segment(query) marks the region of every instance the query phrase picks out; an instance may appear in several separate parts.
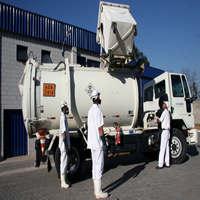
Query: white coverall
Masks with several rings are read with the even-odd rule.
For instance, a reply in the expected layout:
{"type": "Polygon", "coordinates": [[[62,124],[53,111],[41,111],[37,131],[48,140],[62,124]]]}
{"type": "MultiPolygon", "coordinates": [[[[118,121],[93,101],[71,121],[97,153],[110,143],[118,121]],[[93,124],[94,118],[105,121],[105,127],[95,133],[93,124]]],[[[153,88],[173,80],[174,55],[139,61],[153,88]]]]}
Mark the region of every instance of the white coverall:
{"type": "Polygon", "coordinates": [[[170,165],[169,152],[169,147],[170,131],[170,114],[168,110],[166,108],[161,115],[160,119],[159,120],[161,123],[162,132],[161,137],[160,149],[159,156],[158,166],[163,168],[164,162],[166,166],[168,166],[170,165]]]}
{"type": "Polygon", "coordinates": [[[104,125],[103,116],[103,115],[98,105],[97,104],[93,104],[90,109],[88,113],[88,144],[87,148],[90,149],[91,149],[92,161],[92,176],[94,180],[98,180],[101,179],[103,171],[104,163],[104,159],[103,146],[102,141],[100,137],[98,128],[104,125]]]}
{"type": "Polygon", "coordinates": [[[68,124],[66,115],[62,112],[61,111],[60,120],[60,127],[59,142],[59,146],[61,155],[60,160],[60,171],[61,175],[64,175],[66,173],[66,169],[68,160],[68,155],[67,155],[64,141],[65,139],[69,148],[70,146],[70,137],[68,129],[68,124]]]}

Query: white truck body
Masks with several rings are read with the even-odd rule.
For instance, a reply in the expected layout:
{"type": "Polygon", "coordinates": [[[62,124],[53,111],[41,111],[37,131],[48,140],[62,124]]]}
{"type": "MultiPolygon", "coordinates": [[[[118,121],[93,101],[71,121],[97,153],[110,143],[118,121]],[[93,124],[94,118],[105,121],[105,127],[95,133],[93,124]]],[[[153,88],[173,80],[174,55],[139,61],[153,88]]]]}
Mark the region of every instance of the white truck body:
{"type": "Polygon", "coordinates": [[[111,74],[104,69],[96,68],[90,68],[80,67],[80,65],[74,65],[70,66],[66,59],[66,63],[61,63],[58,69],[54,71],[55,65],[44,64],[39,66],[38,63],[33,60],[29,60],[26,65],[25,69],[24,78],[22,78],[21,82],[23,114],[25,122],[32,125],[31,129],[28,129],[34,134],[38,129],[46,127],[50,130],[55,129],[59,129],[60,105],[62,101],[66,101],[69,106],[70,113],[68,116],[69,130],[76,130],[84,125],[87,121],[87,114],[92,102],[90,98],[90,94],[93,89],[97,89],[101,94],[102,102],[102,110],[104,114],[104,123],[105,127],[113,128],[113,123],[117,122],[128,130],[134,128],[138,118],[139,102],[139,89],[137,80],[134,76],[132,71],[128,70],[127,71],[121,70],[111,74]],[[49,94],[44,93],[47,86],[53,88],[49,88],[49,94]]]}

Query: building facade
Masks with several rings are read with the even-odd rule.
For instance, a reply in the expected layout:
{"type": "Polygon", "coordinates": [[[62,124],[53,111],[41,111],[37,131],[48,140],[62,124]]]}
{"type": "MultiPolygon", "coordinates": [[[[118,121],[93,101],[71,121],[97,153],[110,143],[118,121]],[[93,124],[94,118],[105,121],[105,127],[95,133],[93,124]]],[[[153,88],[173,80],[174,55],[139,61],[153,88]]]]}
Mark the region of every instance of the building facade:
{"type": "Polygon", "coordinates": [[[0,121],[0,152],[1,158],[21,155],[26,154],[31,151],[32,147],[24,128],[21,110],[21,98],[19,93],[18,84],[21,76],[23,72],[25,63],[29,56],[34,56],[39,63],[56,63],[64,60],[63,53],[64,51],[64,56],[69,58],[70,62],[74,63],[78,63],[85,66],[94,66],[98,67],[99,63],[99,47],[96,42],[96,34],[87,30],[40,15],[9,5],[0,2],[0,80],[1,84],[0,91],[0,100],[1,110],[0,121]]]}

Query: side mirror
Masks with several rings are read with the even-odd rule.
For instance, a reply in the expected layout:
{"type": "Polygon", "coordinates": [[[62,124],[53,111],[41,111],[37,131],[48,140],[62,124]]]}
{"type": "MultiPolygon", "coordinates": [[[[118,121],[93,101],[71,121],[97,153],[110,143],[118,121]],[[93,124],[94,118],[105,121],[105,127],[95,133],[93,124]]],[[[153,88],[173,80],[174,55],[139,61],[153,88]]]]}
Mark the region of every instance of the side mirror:
{"type": "Polygon", "coordinates": [[[192,91],[193,95],[192,93],[192,98],[195,98],[195,101],[197,99],[197,95],[198,91],[197,93],[197,87],[195,82],[193,82],[192,87],[192,91]]]}
{"type": "Polygon", "coordinates": [[[196,84],[194,81],[192,84],[192,89],[191,87],[192,91],[191,94],[192,92],[192,97],[190,98],[185,98],[185,99],[187,103],[191,103],[197,99],[197,89],[196,84]]]}
{"type": "Polygon", "coordinates": [[[193,100],[194,102],[197,98],[197,96],[193,96],[190,98],[185,98],[185,101],[188,103],[193,103],[193,100]]]}
{"type": "Polygon", "coordinates": [[[197,94],[196,96],[192,96],[191,100],[192,98],[192,101],[195,101],[197,98],[197,94]]]}

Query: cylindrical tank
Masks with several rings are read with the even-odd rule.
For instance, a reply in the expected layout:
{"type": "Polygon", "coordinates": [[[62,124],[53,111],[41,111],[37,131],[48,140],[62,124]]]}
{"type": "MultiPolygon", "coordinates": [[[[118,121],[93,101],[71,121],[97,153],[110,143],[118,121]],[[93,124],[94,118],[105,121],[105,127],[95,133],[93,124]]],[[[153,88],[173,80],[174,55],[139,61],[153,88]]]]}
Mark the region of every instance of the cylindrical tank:
{"type": "Polygon", "coordinates": [[[41,128],[54,129],[59,129],[60,105],[62,101],[66,101],[69,106],[70,113],[68,116],[69,129],[75,130],[87,122],[87,117],[88,111],[92,103],[90,96],[91,91],[95,89],[99,91],[101,95],[101,101],[102,99],[101,107],[104,117],[104,127],[113,127],[113,123],[117,122],[122,126],[134,127],[138,118],[139,96],[137,79],[135,79],[131,70],[121,70],[119,69],[109,73],[105,70],[97,68],[88,68],[76,66],[72,66],[62,63],[59,69],[53,70],[55,64],[38,65],[34,60],[27,62],[24,74],[21,83],[23,113],[25,122],[29,135],[31,135],[39,129],[41,128]]]}

